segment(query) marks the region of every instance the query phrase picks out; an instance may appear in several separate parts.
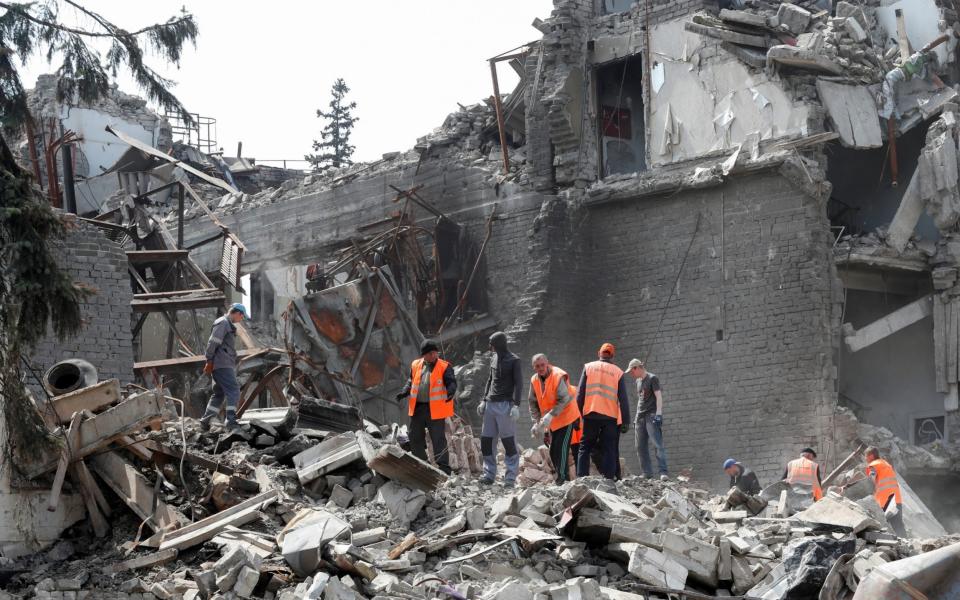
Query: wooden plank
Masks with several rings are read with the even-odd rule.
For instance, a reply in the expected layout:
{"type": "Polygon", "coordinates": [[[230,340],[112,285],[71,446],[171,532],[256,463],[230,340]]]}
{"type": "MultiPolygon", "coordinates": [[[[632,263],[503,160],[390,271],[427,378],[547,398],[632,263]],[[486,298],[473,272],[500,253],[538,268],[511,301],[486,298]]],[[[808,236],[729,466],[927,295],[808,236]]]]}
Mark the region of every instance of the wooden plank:
{"type": "Polygon", "coordinates": [[[90,459],[92,466],[104,481],[139,518],[147,521],[154,531],[180,526],[181,519],[177,517],[177,512],[155,496],[153,487],[143,475],[131,464],[114,452],[105,452],[90,459]]]}
{"type": "Polygon", "coordinates": [[[234,474],[234,469],[226,465],[189,452],[185,452],[153,440],[142,440],[138,444],[151,451],[162,454],[178,461],[182,459],[186,462],[201,466],[213,472],[218,472],[230,475],[234,474]]]}
{"type": "Polygon", "coordinates": [[[957,370],[958,356],[958,338],[960,338],[960,322],[958,322],[958,314],[956,308],[960,302],[951,300],[946,307],[946,311],[948,319],[947,340],[947,370],[946,374],[948,384],[954,384],[958,382],[957,370]]]}
{"type": "Polygon", "coordinates": [[[684,27],[687,31],[733,43],[738,44],[762,48],[770,48],[773,44],[770,38],[764,36],[747,34],[720,27],[708,26],[692,22],[685,22],[684,27]]]}
{"type": "Polygon", "coordinates": [[[134,294],[134,299],[148,300],[157,299],[166,299],[192,295],[206,294],[204,295],[223,294],[218,288],[195,288],[197,289],[174,290],[158,292],[142,293],[134,294]]]}
{"type": "Polygon", "coordinates": [[[112,516],[112,510],[103,493],[100,487],[96,482],[83,459],[75,462],[72,466],[79,477],[81,485],[85,486],[94,498],[102,513],[107,517],[112,516]]]}
{"type": "MultiPolygon", "coordinates": [[[[205,355],[197,355],[195,356],[164,359],[134,363],[134,370],[166,369],[175,368],[192,367],[201,368],[206,361],[205,355]]],[[[261,348],[238,350],[238,357],[243,358],[255,355],[266,349],[261,348]]]]}
{"type": "Polygon", "coordinates": [[[165,249],[163,250],[127,250],[126,255],[129,262],[135,264],[153,262],[174,262],[186,259],[189,254],[189,250],[171,249],[165,249]]]}
{"type": "Polygon", "coordinates": [[[103,571],[108,574],[114,574],[126,571],[163,565],[175,560],[179,552],[175,549],[169,549],[167,550],[155,552],[141,556],[106,567],[103,571]]]}
{"type": "Polygon", "coordinates": [[[214,308],[222,306],[226,298],[222,293],[217,295],[206,295],[194,297],[166,298],[149,299],[145,300],[136,298],[132,300],[130,306],[134,313],[186,310],[191,310],[207,308],[214,308]]]}
{"type": "Polygon", "coordinates": [[[82,413],[76,411],[72,416],[69,427],[66,432],[66,441],[65,446],[62,450],[49,497],[47,509],[50,512],[56,512],[58,506],[63,484],[72,458],[71,451],[79,442],[79,426],[82,419],[82,413]]]}
{"type": "MultiPolygon", "coordinates": [[[[79,442],[77,447],[73,448],[73,459],[80,459],[105,447],[118,437],[144,428],[152,421],[162,416],[162,405],[155,392],[145,392],[131,397],[106,411],[85,420],[79,426],[79,442]]],[[[56,468],[59,459],[51,459],[33,466],[25,468],[24,472],[28,478],[34,478],[56,468]]]]}
{"type": "Polygon", "coordinates": [[[211,539],[229,526],[234,526],[251,521],[256,518],[256,514],[263,505],[276,499],[278,494],[277,490],[270,490],[247,500],[237,505],[165,535],[160,544],[159,550],[175,549],[182,550],[202,543],[211,539]]]}
{"type": "MultiPolygon", "coordinates": [[[[73,414],[85,410],[95,413],[119,401],[122,396],[118,379],[109,379],[88,387],[54,397],[49,403],[57,420],[57,424],[67,423],[73,414]]],[[[45,417],[49,411],[44,410],[45,417]]]]}
{"type": "Polygon", "coordinates": [[[82,479],[74,465],[70,467],[71,476],[78,488],[87,510],[88,518],[94,531],[96,537],[101,538],[105,537],[109,531],[109,524],[99,508],[96,500],[93,494],[87,487],[82,484],[82,479]]]}
{"type": "Polygon", "coordinates": [[[149,449],[140,441],[131,436],[121,436],[116,441],[121,448],[119,448],[127,451],[141,459],[147,462],[152,462],[153,458],[153,452],[149,449]]]}
{"type": "Polygon", "coordinates": [[[933,315],[934,327],[935,375],[937,392],[942,393],[947,393],[949,388],[946,375],[946,336],[945,307],[942,294],[936,294],[934,298],[934,311],[933,315]]]}
{"type": "Polygon", "coordinates": [[[903,10],[898,8],[895,12],[900,62],[902,64],[906,62],[910,56],[910,45],[907,33],[903,10]]]}

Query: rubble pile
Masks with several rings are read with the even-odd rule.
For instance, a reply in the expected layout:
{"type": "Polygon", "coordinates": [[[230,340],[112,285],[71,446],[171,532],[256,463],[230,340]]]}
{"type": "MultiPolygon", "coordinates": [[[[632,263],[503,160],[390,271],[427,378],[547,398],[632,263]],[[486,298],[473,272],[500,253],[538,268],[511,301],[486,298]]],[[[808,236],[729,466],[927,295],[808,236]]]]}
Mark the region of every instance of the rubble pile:
{"type": "MultiPolygon", "coordinates": [[[[834,590],[832,598],[847,597],[876,566],[948,545],[954,539],[908,540],[889,535],[883,513],[870,503],[870,491],[854,485],[842,495],[832,488],[824,499],[789,517],[780,501],[755,518],[684,478],[666,482],[627,477],[618,482],[591,476],[555,486],[546,447],[524,449],[520,490],[480,485],[479,443],[468,424],[458,420],[448,430],[455,474],[451,477],[404,450],[404,428],[366,423],[363,429],[338,433],[303,426],[295,406],[246,411],[240,432],[204,431],[194,419],[176,417],[154,391],[96,404],[84,389],[69,402],[69,407],[87,406],[86,418],[71,419],[66,432],[91,421],[101,428],[111,413],[142,414],[107,432],[111,438],[76,450],[105,484],[112,500],[91,508],[113,511],[112,532],[99,531],[92,517],[73,531],[74,541],[62,541],[43,553],[2,564],[10,581],[1,598],[247,599],[372,598],[662,598],[679,591],[776,599],[801,596],[822,587],[834,590]]],[[[55,398],[57,415],[63,410],[66,395],[55,398]]],[[[34,472],[49,473],[42,459],[34,472]]]]}

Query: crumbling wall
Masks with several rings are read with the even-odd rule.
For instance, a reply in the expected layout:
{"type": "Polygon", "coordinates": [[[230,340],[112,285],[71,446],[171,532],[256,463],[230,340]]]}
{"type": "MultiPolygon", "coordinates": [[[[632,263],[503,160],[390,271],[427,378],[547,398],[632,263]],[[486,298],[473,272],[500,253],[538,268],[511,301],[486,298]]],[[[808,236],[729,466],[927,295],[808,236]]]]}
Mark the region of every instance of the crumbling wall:
{"type": "MultiPolygon", "coordinates": [[[[648,360],[649,370],[659,375],[665,393],[664,432],[671,471],[693,466],[696,476],[722,483],[721,461],[731,455],[751,466],[766,483],[779,477],[786,461],[807,444],[818,446],[823,463],[838,460],[822,447],[831,440],[830,425],[835,402],[832,339],[834,297],[828,226],[821,201],[811,197],[775,171],[732,179],[719,188],[677,192],[666,197],[642,198],[590,207],[582,235],[587,236],[584,275],[578,286],[585,307],[581,319],[580,350],[594,352],[603,340],[616,343],[621,367],[633,356],[648,360]]],[[[622,439],[621,453],[635,469],[637,462],[632,433],[622,439]]]]}
{"type": "MultiPolygon", "coordinates": [[[[84,323],[80,335],[61,341],[51,334],[39,343],[30,360],[42,373],[56,362],[70,358],[81,358],[89,361],[97,367],[100,379],[117,378],[123,384],[134,381],[131,326],[131,305],[132,295],[127,257],[120,246],[106,238],[97,227],[75,220],[66,237],[57,247],[57,262],[75,281],[93,292],[82,305],[81,314],[84,323]]],[[[42,395],[42,391],[31,381],[34,392],[42,395]]]]}

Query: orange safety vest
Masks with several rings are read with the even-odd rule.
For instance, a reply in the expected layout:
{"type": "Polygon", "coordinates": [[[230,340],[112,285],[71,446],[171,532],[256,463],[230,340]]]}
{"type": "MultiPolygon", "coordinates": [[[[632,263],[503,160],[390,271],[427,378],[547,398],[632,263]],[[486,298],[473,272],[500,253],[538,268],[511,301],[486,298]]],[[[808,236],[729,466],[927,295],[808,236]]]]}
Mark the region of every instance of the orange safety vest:
{"type": "Polygon", "coordinates": [[[577,391],[575,387],[569,384],[569,376],[564,370],[551,366],[551,370],[545,382],[541,383],[540,375],[534,374],[531,379],[531,386],[534,392],[540,411],[541,416],[545,415],[553,409],[557,401],[557,390],[561,384],[566,385],[570,400],[563,410],[551,420],[550,430],[555,431],[572,423],[581,417],[576,400],[577,391]]]}
{"type": "Polygon", "coordinates": [[[583,412],[584,416],[593,413],[597,413],[616,418],[618,425],[623,423],[618,396],[619,382],[624,372],[616,365],[600,360],[585,364],[584,370],[586,375],[586,386],[583,412]]]}
{"type": "Polygon", "coordinates": [[[874,469],[876,474],[874,498],[877,501],[881,508],[885,508],[890,497],[893,496],[895,503],[898,505],[902,504],[901,493],[896,474],[892,466],[886,461],[882,459],[878,459],[869,463],[865,471],[868,476],[871,476],[870,469],[874,469]]]}
{"type": "Polygon", "coordinates": [[[817,477],[818,464],[804,457],[800,458],[790,461],[787,466],[787,476],[786,481],[792,484],[794,483],[806,485],[812,487],[814,500],[818,501],[824,496],[817,477]]]}
{"type": "MultiPolygon", "coordinates": [[[[438,359],[430,373],[429,394],[430,419],[438,420],[453,416],[454,412],[453,398],[448,398],[446,388],[443,381],[443,376],[450,363],[444,360],[438,359]]],[[[420,387],[424,360],[420,358],[413,361],[411,365],[411,388],[409,398],[409,416],[413,416],[420,387]]]]}

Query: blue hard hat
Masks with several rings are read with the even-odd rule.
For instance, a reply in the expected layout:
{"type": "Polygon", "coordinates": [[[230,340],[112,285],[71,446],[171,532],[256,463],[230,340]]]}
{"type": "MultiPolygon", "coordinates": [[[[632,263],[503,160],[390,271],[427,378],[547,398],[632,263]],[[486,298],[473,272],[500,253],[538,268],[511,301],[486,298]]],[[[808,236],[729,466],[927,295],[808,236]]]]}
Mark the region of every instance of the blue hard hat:
{"type": "Polygon", "coordinates": [[[245,318],[249,318],[249,316],[246,308],[243,304],[239,303],[235,303],[230,306],[229,311],[232,312],[236,311],[241,313],[245,318]]]}
{"type": "Polygon", "coordinates": [[[724,461],[723,466],[724,470],[729,468],[735,465],[736,464],[736,460],[732,458],[729,458],[724,461]]]}

